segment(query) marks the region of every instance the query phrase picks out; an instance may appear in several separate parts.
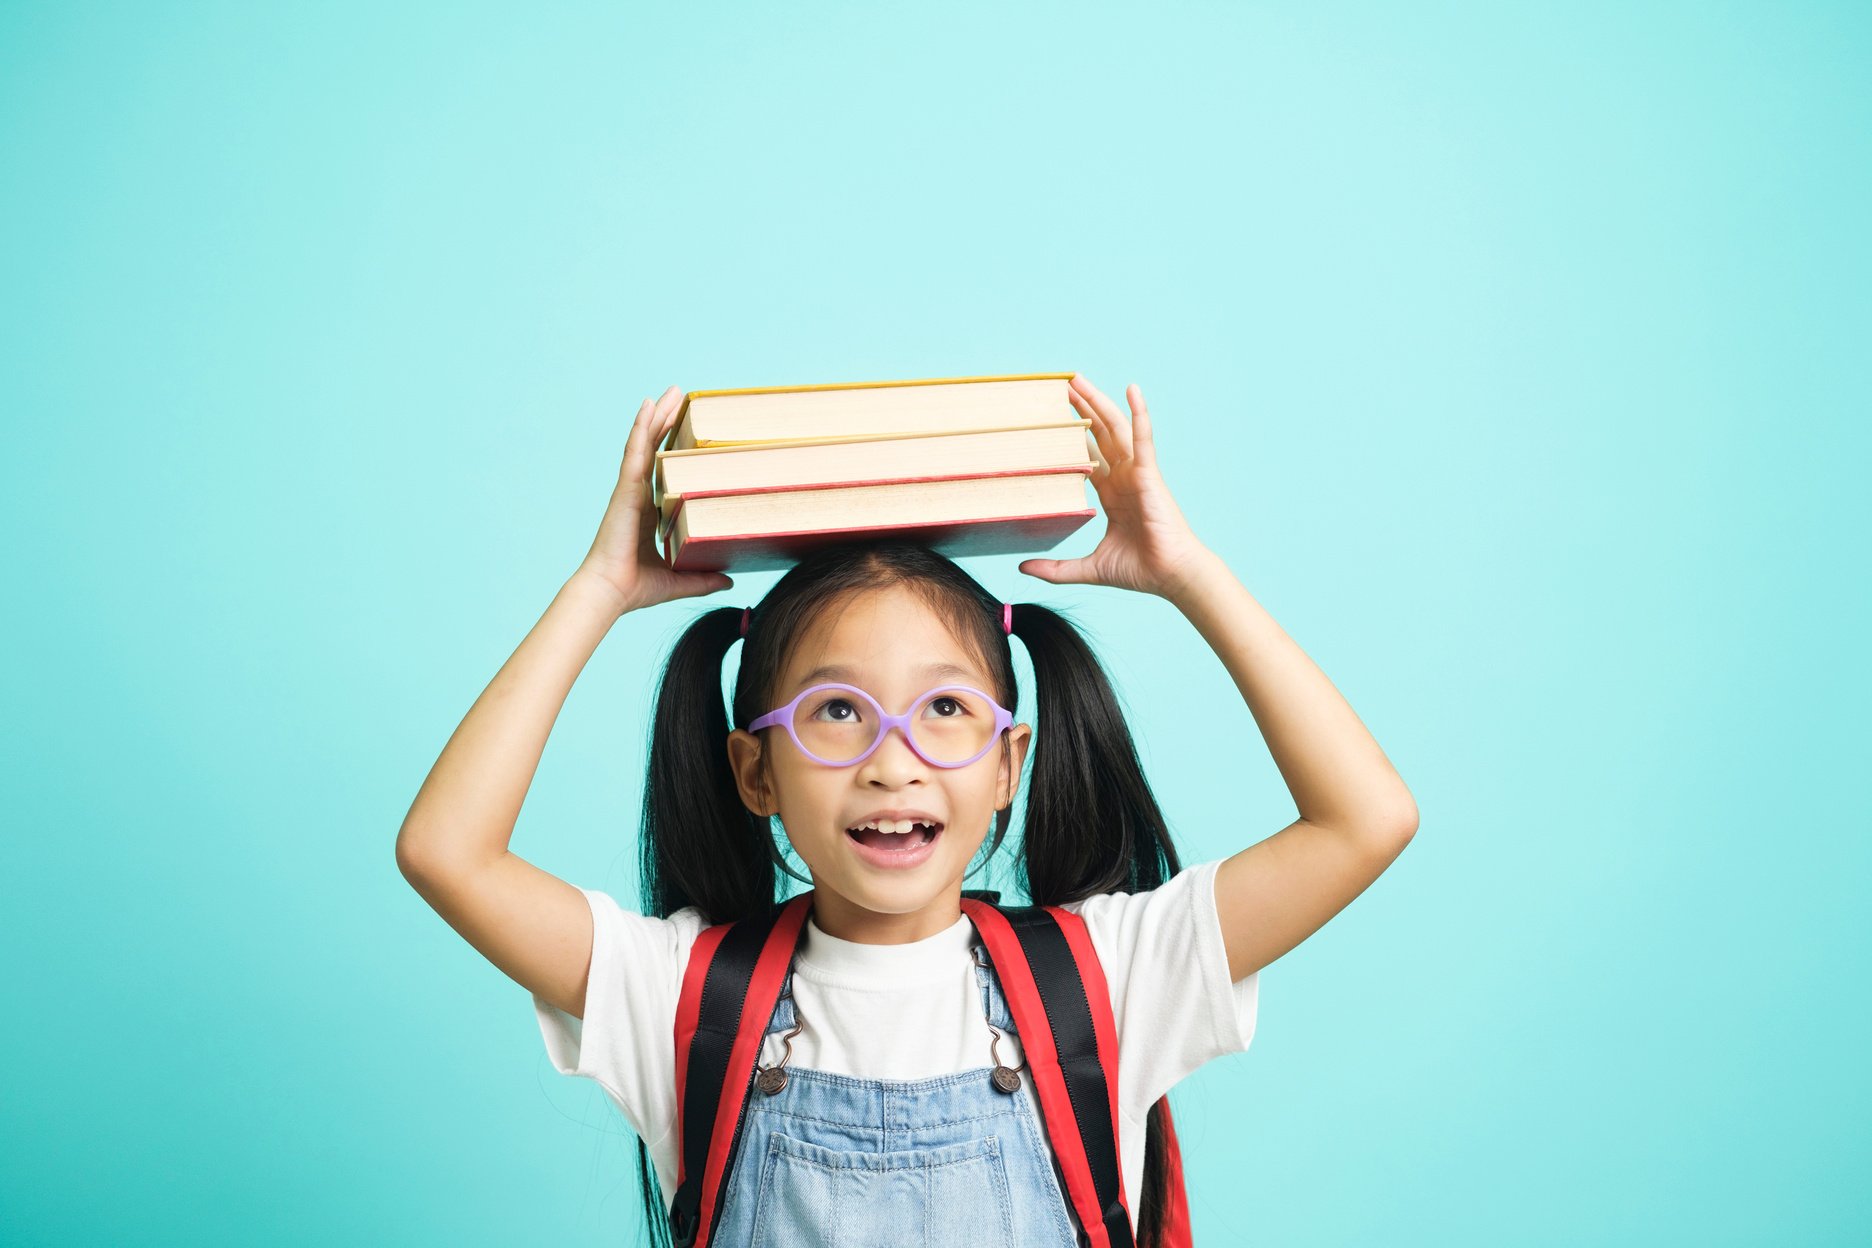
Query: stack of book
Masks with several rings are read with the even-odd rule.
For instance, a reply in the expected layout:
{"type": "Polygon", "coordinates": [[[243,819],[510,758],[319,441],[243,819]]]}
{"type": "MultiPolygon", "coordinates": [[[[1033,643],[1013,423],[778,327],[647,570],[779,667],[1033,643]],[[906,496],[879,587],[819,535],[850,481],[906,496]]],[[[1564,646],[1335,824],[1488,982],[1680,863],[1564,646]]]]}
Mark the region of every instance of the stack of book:
{"type": "Polygon", "coordinates": [[[750,571],[788,568],[816,545],[865,537],[907,537],[952,557],[1048,550],[1096,514],[1086,503],[1086,479],[1095,466],[1090,421],[1079,416],[1067,396],[1070,373],[690,392],[655,462],[648,487],[659,513],[663,558],[676,571],[750,571]]]}

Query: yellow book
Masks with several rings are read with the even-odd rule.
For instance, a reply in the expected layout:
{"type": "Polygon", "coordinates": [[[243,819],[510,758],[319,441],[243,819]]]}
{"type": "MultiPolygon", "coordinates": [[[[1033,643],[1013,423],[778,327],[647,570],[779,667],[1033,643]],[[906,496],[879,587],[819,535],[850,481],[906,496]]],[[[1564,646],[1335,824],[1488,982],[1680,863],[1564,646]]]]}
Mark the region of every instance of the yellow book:
{"type": "Polygon", "coordinates": [[[1028,426],[1045,422],[1071,423],[1080,419],[1067,396],[1071,372],[1061,373],[929,379],[695,391],[688,393],[663,450],[677,450],[735,444],[878,436],[888,434],[927,434],[1028,426]]]}

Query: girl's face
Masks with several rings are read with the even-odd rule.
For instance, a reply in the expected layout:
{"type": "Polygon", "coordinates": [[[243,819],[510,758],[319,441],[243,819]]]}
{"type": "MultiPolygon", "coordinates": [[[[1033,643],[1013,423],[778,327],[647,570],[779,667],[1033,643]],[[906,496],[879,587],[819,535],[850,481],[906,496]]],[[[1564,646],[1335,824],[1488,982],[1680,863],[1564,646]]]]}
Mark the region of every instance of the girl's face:
{"type": "MultiPolygon", "coordinates": [[[[1016,723],[983,757],[963,767],[941,768],[924,761],[896,729],[864,761],[841,767],[825,765],[803,755],[784,726],[730,733],[728,750],[743,802],[757,815],[779,815],[793,848],[809,869],[814,883],[814,922],[831,936],[867,943],[903,943],[938,934],[960,917],[960,892],[967,867],[992,828],[995,812],[1011,804],[1032,728],[1016,723]],[[847,829],[886,809],[926,812],[942,825],[927,853],[915,866],[880,866],[847,829]]],[[[961,684],[995,695],[988,673],[913,591],[900,585],[856,594],[828,608],[802,636],[765,711],[785,705],[803,690],[826,681],[856,685],[893,713],[907,712],[913,700],[936,685],[961,684]],[[950,664],[955,670],[930,672],[932,664],[950,664]]],[[[955,713],[949,704],[934,704],[937,714],[955,713]]],[[[922,834],[914,829],[902,836],[916,842],[922,834]]]]}

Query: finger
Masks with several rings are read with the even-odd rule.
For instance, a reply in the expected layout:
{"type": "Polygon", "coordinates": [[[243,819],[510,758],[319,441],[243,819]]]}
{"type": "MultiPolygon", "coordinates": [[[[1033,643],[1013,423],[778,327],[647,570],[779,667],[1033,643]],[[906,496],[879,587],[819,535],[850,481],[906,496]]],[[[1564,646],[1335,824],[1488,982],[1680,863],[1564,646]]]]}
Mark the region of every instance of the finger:
{"type": "Polygon", "coordinates": [[[661,513],[653,501],[648,485],[640,485],[637,489],[631,509],[634,513],[637,541],[640,549],[655,551],[657,533],[661,526],[661,513]]]}
{"type": "Polygon", "coordinates": [[[721,591],[734,587],[732,579],[721,573],[692,573],[679,575],[677,597],[693,597],[721,591]]]}
{"type": "Polygon", "coordinates": [[[679,387],[672,385],[658,398],[656,405],[656,425],[659,435],[659,444],[663,433],[667,432],[683,405],[684,393],[679,387]]]}
{"type": "Polygon", "coordinates": [[[1104,471],[1110,471],[1110,458],[1119,451],[1114,436],[1110,431],[1108,423],[1086,398],[1069,388],[1069,395],[1076,411],[1091,422],[1090,433],[1093,439],[1092,456],[1104,471]]]}
{"type": "Polygon", "coordinates": [[[620,482],[629,482],[641,478],[633,469],[637,461],[639,448],[646,437],[651,414],[654,410],[652,399],[645,399],[641,404],[628,435],[625,451],[620,468],[620,482]]]}
{"type": "Polygon", "coordinates": [[[1063,561],[1040,559],[1029,559],[1018,564],[1019,571],[1054,584],[1065,584],[1084,583],[1086,579],[1083,570],[1084,560],[1063,561]]]}
{"type": "Polygon", "coordinates": [[[646,469],[653,445],[657,410],[653,400],[646,399],[641,406],[630,437],[619,482],[617,505],[630,507],[636,516],[636,543],[640,559],[649,560],[660,558],[656,550],[656,538],[660,517],[659,510],[654,503],[646,469]]]}
{"type": "Polygon", "coordinates": [[[662,446],[669,431],[682,407],[684,395],[680,388],[672,385],[655,400],[649,423],[649,443],[645,462],[662,446]]]}
{"type": "Polygon", "coordinates": [[[646,499],[651,495],[650,481],[654,473],[656,455],[662,449],[684,406],[685,394],[679,387],[671,385],[657,401],[651,424],[651,433],[646,451],[643,477],[646,484],[646,499]]]}
{"type": "Polygon", "coordinates": [[[1110,427],[1113,439],[1121,454],[1112,458],[1129,459],[1132,455],[1132,433],[1128,422],[1117,406],[1083,375],[1075,373],[1070,385],[1083,395],[1100,414],[1104,416],[1110,427]]]}
{"type": "Polygon", "coordinates": [[[647,497],[639,524],[638,545],[641,561],[668,566],[664,551],[659,548],[659,534],[661,527],[661,516],[657,509],[649,503],[647,497]]]}
{"type": "Polygon", "coordinates": [[[1103,417],[1113,442],[1117,444],[1120,458],[1132,458],[1134,445],[1131,441],[1131,423],[1106,394],[1080,372],[1075,372],[1072,383],[1096,412],[1103,417]]]}
{"type": "Polygon", "coordinates": [[[649,467],[656,449],[661,443],[675,412],[680,411],[682,392],[677,386],[671,386],[656,399],[645,399],[634,422],[627,446],[624,466],[621,475],[626,482],[647,483],[649,467]]]}
{"type": "Polygon", "coordinates": [[[1156,454],[1149,412],[1140,387],[1134,383],[1127,388],[1127,398],[1133,413],[1134,442],[1135,452],[1140,465],[1156,468],[1156,454]]]}
{"type": "Polygon", "coordinates": [[[1108,422],[1093,408],[1083,395],[1074,394],[1075,410],[1080,410],[1091,422],[1096,433],[1090,452],[1093,465],[1087,476],[1097,496],[1099,505],[1109,511],[1114,501],[1111,493],[1113,476],[1112,454],[1119,454],[1116,447],[1112,445],[1108,422]]]}
{"type": "Polygon", "coordinates": [[[638,506],[641,519],[641,526],[645,534],[653,538],[661,523],[661,510],[656,502],[653,488],[647,472],[638,487],[638,506]]]}

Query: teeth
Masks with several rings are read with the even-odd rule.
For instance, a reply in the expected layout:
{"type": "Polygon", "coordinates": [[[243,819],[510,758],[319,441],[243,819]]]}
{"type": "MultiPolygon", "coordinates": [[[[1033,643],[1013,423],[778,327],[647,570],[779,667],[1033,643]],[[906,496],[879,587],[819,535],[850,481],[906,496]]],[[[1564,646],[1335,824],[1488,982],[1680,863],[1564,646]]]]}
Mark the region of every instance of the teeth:
{"type": "Polygon", "coordinates": [[[853,826],[850,830],[872,829],[896,835],[908,833],[916,827],[918,821],[910,820],[873,820],[868,822],[853,826]]]}

